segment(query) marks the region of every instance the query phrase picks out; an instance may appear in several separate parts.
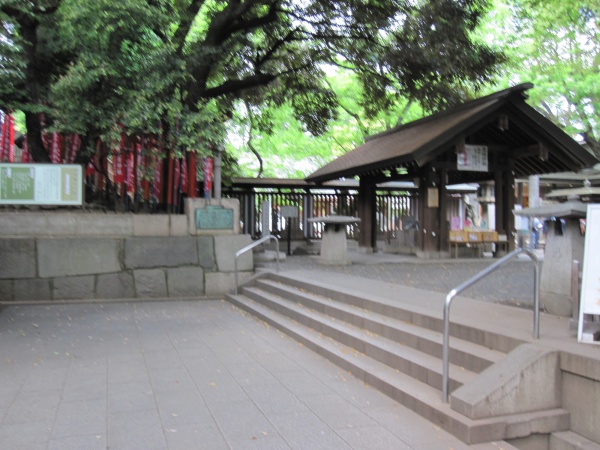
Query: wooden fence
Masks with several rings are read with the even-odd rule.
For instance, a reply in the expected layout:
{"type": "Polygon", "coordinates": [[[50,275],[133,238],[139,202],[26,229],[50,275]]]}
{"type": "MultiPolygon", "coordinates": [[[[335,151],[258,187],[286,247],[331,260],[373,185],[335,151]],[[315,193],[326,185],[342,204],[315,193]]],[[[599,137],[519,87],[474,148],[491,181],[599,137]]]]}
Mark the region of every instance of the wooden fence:
{"type": "MultiPolygon", "coordinates": [[[[353,190],[325,190],[321,188],[286,189],[260,188],[249,189],[233,187],[224,191],[222,196],[240,199],[240,217],[243,232],[257,238],[263,235],[263,228],[268,226],[271,234],[287,238],[288,232],[293,240],[306,239],[319,239],[323,232],[323,224],[318,222],[308,222],[309,218],[325,216],[331,214],[357,216],[357,192],[353,190]],[[290,211],[290,206],[297,211],[297,217],[285,217],[290,211]],[[270,208],[270,217],[266,219],[265,208],[270,208]]],[[[397,231],[402,229],[407,222],[406,218],[415,219],[418,215],[416,194],[408,191],[377,191],[377,228],[379,237],[386,240],[393,239],[397,231]]],[[[347,228],[348,239],[357,239],[359,227],[350,224],[347,228]]]]}

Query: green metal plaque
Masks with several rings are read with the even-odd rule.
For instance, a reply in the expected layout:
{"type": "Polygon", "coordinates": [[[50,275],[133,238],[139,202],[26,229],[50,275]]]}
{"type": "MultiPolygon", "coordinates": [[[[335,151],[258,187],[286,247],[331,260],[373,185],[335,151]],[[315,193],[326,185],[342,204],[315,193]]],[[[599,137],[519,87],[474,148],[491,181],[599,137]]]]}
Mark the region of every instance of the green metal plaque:
{"type": "Polygon", "coordinates": [[[205,208],[196,209],[196,228],[205,230],[208,229],[219,229],[217,230],[233,229],[233,209],[210,205],[205,208]]]}

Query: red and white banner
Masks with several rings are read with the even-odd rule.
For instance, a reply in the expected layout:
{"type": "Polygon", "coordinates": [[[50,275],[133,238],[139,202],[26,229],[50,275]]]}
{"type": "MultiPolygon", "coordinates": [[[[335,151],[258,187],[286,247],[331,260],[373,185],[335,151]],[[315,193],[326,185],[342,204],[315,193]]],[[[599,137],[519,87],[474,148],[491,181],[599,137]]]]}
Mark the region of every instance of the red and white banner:
{"type": "Polygon", "coordinates": [[[78,134],[74,133],[71,136],[70,143],[69,152],[67,160],[67,163],[74,163],[78,152],[79,152],[81,145],[81,138],[78,134]]]}
{"type": "Polygon", "coordinates": [[[61,137],[58,132],[53,132],[52,135],[50,158],[52,163],[57,164],[61,162],[61,156],[60,145],[61,137]]]}
{"type": "Polygon", "coordinates": [[[12,115],[8,114],[4,114],[4,120],[2,124],[2,133],[0,141],[0,162],[14,162],[14,119],[12,115]]]}
{"type": "Polygon", "coordinates": [[[134,184],[134,153],[131,151],[125,155],[126,160],[125,165],[125,178],[126,188],[127,192],[133,192],[134,184]]]}
{"type": "Polygon", "coordinates": [[[0,162],[4,162],[5,154],[4,147],[5,149],[5,139],[7,138],[8,122],[8,115],[4,114],[2,114],[2,125],[0,133],[0,162]]]}
{"type": "Polygon", "coordinates": [[[113,159],[114,183],[123,183],[125,180],[124,162],[124,158],[123,153],[119,152],[114,154],[113,159]]]}
{"type": "Polygon", "coordinates": [[[184,152],[184,155],[182,159],[182,167],[181,171],[182,171],[181,177],[182,177],[181,187],[181,191],[185,193],[188,189],[188,171],[187,156],[187,152],[184,152]]]}
{"type": "Polygon", "coordinates": [[[202,159],[202,164],[204,176],[204,198],[210,198],[212,193],[213,167],[213,157],[206,157],[202,159]]]}

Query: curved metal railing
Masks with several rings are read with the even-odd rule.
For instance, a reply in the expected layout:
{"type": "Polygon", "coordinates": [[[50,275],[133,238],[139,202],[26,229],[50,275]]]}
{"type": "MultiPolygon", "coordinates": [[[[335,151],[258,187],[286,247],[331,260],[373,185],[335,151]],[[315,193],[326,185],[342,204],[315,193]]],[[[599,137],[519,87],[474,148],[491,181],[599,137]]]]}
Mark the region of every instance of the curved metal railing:
{"type": "Polygon", "coordinates": [[[238,278],[238,258],[243,254],[262,244],[267,241],[271,240],[275,240],[276,244],[276,269],[279,273],[279,239],[272,235],[268,235],[239,250],[235,254],[235,294],[238,295],[238,285],[239,287],[238,278]]]}
{"type": "Polygon", "coordinates": [[[540,302],[539,298],[540,284],[540,260],[531,250],[523,248],[518,248],[503,257],[488,267],[471,278],[450,291],[446,297],[444,308],[444,330],[443,353],[443,384],[442,389],[444,402],[448,403],[449,391],[449,324],[450,308],[453,298],[460,293],[500,267],[510,260],[522,253],[526,253],[531,259],[535,266],[534,297],[534,325],[533,338],[539,339],[539,316],[540,302]]]}

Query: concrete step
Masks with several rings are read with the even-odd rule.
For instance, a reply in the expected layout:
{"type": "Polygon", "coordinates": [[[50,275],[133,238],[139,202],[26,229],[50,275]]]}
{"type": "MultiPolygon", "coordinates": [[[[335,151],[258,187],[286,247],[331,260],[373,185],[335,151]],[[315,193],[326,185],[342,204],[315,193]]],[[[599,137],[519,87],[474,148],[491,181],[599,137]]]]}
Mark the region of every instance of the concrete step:
{"type": "MultiPolygon", "coordinates": [[[[270,273],[267,278],[276,282],[308,292],[316,296],[374,312],[396,320],[441,333],[443,332],[442,304],[438,310],[433,311],[427,306],[416,306],[376,295],[370,295],[362,293],[358,295],[355,291],[338,287],[333,288],[325,284],[281,273],[270,273]]],[[[461,339],[501,353],[508,353],[523,343],[520,339],[506,335],[502,335],[482,328],[473,327],[471,323],[462,323],[452,320],[450,328],[451,339],[461,339]]]]}
{"type": "Polygon", "coordinates": [[[552,433],[550,437],[549,450],[600,450],[600,445],[572,431],[564,431],[560,432],[552,433]]]}
{"type": "MultiPolygon", "coordinates": [[[[441,332],[414,325],[392,315],[385,315],[363,308],[335,301],[311,292],[311,286],[307,285],[303,288],[287,285],[278,280],[266,279],[258,279],[256,285],[260,289],[301,304],[332,317],[343,318],[343,320],[376,335],[386,338],[437,358],[441,358],[443,349],[443,336],[441,332]]],[[[503,358],[505,353],[485,347],[463,339],[454,338],[450,341],[449,358],[450,362],[464,370],[478,373],[503,358]]]]}
{"type": "MultiPolygon", "coordinates": [[[[298,303],[293,302],[256,287],[245,287],[242,293],[249,298],[258,302],[285,316],[374,359],[390,367],[424,382],[437,389],[441,389],[442,383],[442,364],[440,359],[424,353],[416,349],[375,334],[337,318],[332,317],[298,303]]],[[[476,373],[451,365],[450,389],[453,390],[476,377],[476,373]]]]}
{"type": "Polygon", "coordinates": [[[232,303],[258,317],[302,343],[309,348],[327,358],[345,370],[377,389],[469,444],[483,443],[521,437],[528,434],[533,430],[538,433],[549,433],[556,430],[564,429],[564,424],[568,422],[568,411],[557,409],[476,420],[470,419],[452,410],[449,404],[443,402],[440,390],[395,369],[296,320],[242,294],[230,295],[226,296],[232,303]]]}

